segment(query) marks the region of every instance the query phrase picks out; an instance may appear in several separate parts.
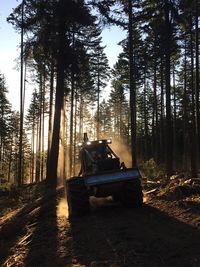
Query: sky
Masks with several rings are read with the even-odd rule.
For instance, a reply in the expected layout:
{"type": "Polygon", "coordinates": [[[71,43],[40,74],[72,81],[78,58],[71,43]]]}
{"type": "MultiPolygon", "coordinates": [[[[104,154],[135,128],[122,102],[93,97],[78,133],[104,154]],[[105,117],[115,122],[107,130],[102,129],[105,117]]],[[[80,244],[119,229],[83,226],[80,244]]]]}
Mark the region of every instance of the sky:
{"type": "MultiPolygon", "coordinates": [[[[0,73],[4,74],[8,91],[8,98],[12,105],[13,110],[19,110],[20,96],[20,72],[16,68],[16,60],[20,54],[19,43],[20,45],[20,34],[16,32],[12,25],[7,23],[6,19],[12,11],[20,2],[19,0],[0,0],[0,62],[0,73]]],[[[125,38],[125,33],[116,27],[112,27],[109,29],[105,29],[102,34],[103,40],[103,45],[106,45],[105,52],[108,58],[110,67],[114,67],[113,66],[117,60],[117,57],[122,50],[118,43],[125,38]]],[[[30,101],[30,97],[32,93],[33,86],[26,84],[26,91],[27,89],[26,98],[26,104],[30,101]]],[[[106,90],[110,91],[109,90],[109,85],[106,90]]]]}

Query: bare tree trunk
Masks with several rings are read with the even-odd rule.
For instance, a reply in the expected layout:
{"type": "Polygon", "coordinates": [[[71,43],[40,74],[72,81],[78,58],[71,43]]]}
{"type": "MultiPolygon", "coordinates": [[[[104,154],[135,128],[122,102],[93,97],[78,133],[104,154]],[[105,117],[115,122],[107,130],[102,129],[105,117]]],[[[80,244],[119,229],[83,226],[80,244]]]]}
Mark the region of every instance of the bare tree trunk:
{"type": "Polygon", "coordinates": [[[80,96],[79,107],[79,113],[80,111],[79,116],[79,142],[81,142],[83,138],[83,107],[84,103],[82,97],[83,96],[80,96]]]}
{"type": "Polygon", "coordinates": [[[153,156],[155,159],[157,163],[158,159],[158,118],[157,101],[157,84],[156,67],[156,60],[154,63],[154,76],[153,87],[154,97],[153,114],[153,126],[152,124],[153,130],[152,128],[153,133],[152,140],[153,146],[152,148],[153,156]]]}
{"type": "Polygon", "coordinates": [[[40,169],[38,165],[39,165],[39,122],[37,122],[36,137],[36,165],[35,170],[36,168],[35,173],[35,181],[38,182],[39,180],[38,181],[39,173],[39,169],[40,169]]]}
{"type": "Polygon", "coordinates": [[[44,75],[40,74],[40,93],[39,110],[39,121],[38,138],[38,149],[37,153],[36,170],[36,182],[39,182],[41,179],[41,158],[42,136],[42,109],[43,93],[43,76],[44,75]]]}
{"type": "Polygon", "coordinates": [[[144,101],[143,99],[144,103],[144,160],[146,161],[149,157],[148,140],[148,126],[147,109],[147,90],[146,86],[147,87],[146,75],[146,71],[145,69],[144,80],[144,90],[143,95],[144,101]]]}
{"type": "MultiPolygon", "coordinates": [[[[176,79],[175,72],[175,66],[173,66],[173,102],[174,106],[173,113],[173,136],[174,152],[174,159],[177,159],[177,132],[177,128],[176,123],[177,119],[176,108],[177,110],[176,97],[176,82],[175,77],[176,79]]],[[[176,162],[175,163],[176,165],[176,162]]]]}
{"type": "Polygon", "coordinates": [[[186,105],[187,99],[187,67],[187,63],[186,46],[186,40],[185,42],[185,50],[184,67],[184,87],[183,104],[183,145],[184,149],[183,154],[183,162],[184,170],[187,171],[187,163],[188,145],[188,129],[187,125],[188,121],[187,108],[187,103],[186,105]]]}
{"type": "Polygon", "coordinates": [[[197,152],[195,142],[194,142],[196,134],[195,135],[196,129],[195,110],[195,98],[194,79],[194,65],[193,46],[193,41],[192,24],[192,20],[191,18],[191,22],[190,41],[190,45],[191,63],[191,83],[192,101],[192,127],[190,135],[190,142],[191,160],[191,171],[192,177],[197,177],[197,152]]]}
{"type": "MultiPolygon", "coordinates": [[[[73,136],[74,128],[73,130],[74,125],[73,121],[74,117],[74,99],[75,83],[74,66],[74,60],[72,64],[71,81],[71,103],[70,120],[70,136],[69,153],[69,172],[70,176],[72,175],[73,167],[73,136]]],[[[75,52],[75,46],[74,48],[75,43],[75,39],[74,32],[73,33],[72,42],[73,52],[75,52]]]]}
{"type": "Polygon", "coordinates": [[[66,98],[64,97],[63,105],[62,114],[62,126],[63,138],[62,136],[63,140],[63,174],[62,172],[63,181],[64,183],[64,179],[66,178],[67,165],[66,158],[66,140],[67,136],[66,131],[66,114],[65,116],[66,108],[66,98]]]}
{"type": "Polygon", "coordinates": [[[76,139],[77,135],[77,114],[76,116],[77,112],[77,92],[75,95],[75,111],[74,126],[74,147],[73,151],[74,149],[73,154],[74,158],[73,159],[73,166],[74,166],[73,170],[73,174],[75,177],[76,165],[76,149],[77,137],[76,139]]]}
{"type": "Polygon", "coordinates": [[[22,1],[21,10],[21,19],[22,23],[21,28],[21,67],[20,86],[20,123],[19,142],[19,154],[18,173],[18,179],[17,181],[19,187],[23,182],[22,175],[22,157],[23,139],[23,68],[24,64],[23,55],[23,47],[24,31],[23,26],[24,28],[23,22],[24,24],[24,2],[25,2],[24,0],[22,1]]]}
{"type": "Polygon", "coordinates": [[[43,84],[42,88],[43,86],[42,99],[42,127],[41,138],[42,145],[41,162],[41,180],[45,179],[44,178],[44,132],[45,116],[45,93],[46,77],[46,72],[44,67],[44,69],[43,73],[44,72],[43,76],[44,74],[43,80],[43,84]]]}
{"type": "Polygon", "coordinates": [[[54,74],[55,70],[54,61],[52,58],[51,65],[51,69],[50,84],[50,88],[49,105],[49,115],[48,132],[48,143],[47,158],[46,169],[49,164],[50,150],[51,152],[52,137],[53,121],[53,101],[54,85],[54,74]]]}
{"type": "Polygon", "coordinates": [[[166,90],[166,170],[167,176],[170,176],[173,172],[173,133],[172,128],[171,107],[171,98],[170,77],[170,68],[171,48],[171,24],[170,19],[169,0],[165,0],[164,10],[165,14],[165,38],[166,36],[165,43],[165,70],[166,90]]]}
{"type": "MultiPolygon", "coordinates": [[[[61,111],[63,106],[64,96],[64,89],[65,67],[65,59],[64,55],[65,39],[65,27],[64,18],[59,16],[59,29],[58,33],[59,45],[59,49],[57,59],[57,79],[56,92],[55,107],[54,122],[52,140],[52,144],[50,152],[50,156],[49,163],[47,167],[47,179],[54,180],[52,181],[57,181],[57,171],[58,163],[59,147],[60,127],[61,115],[61,111]]],[[[62,7],[59,8],[62,9],[62,7]]]]}
{"type": "Polygon", "coordinates": [[[128,25],[129,37],[129,73],[130,93],[130,113],[131,133],[131,149],[132,163],[132,167],[136,166],[137,164],[137,157],[136,138],[136,88],[134,79],[135,79],[134,75],[134,71],[133,52],[133,23],[132,4],[132,0],[128,0],[129,11],[129,21],[128,25]]]}
{"type": "Polygon", "coordinates": [[[154,157],[155,151],[155,104],[153,104],[152,119],[152,125],[151,140],[151,157],[154,157]]]}
{"type": "Polygon", "coordinates": [[[100,137],[100,72],[99,74],[100,70],[98,69],[97,85],[97,127],[96,131],[97,135],[97,139],[101,138],[100,137]]]}
{"type": "Polygon", "coordinates": [[[160,161],[163,163],[165,159],[164,154],[165,156],[165,137],[164,132],[165,134],[164,127],[165,129],[164,124],[164,85],[163,68],[163,57],[161,57],[161,103],[160,120],[160,151],[161,149],[160,157],[160,161]]]}
{"type": "Polygon", "coordinates": [[[200,120],[199,103],[199,30],[198,25],[199,19],[198,0],[196,0],[196,8],[195,25],[195,34],[196,38],[195,42],[196,58],[196,74],[195,87],[196,101],[195,99],[196,109],[196,142],[197,152],[198,162],[200,158],[200,120]]]}
{"type": "Polygon", "coordinates": [[[13,154],[12,148],[12,144],[11,146],[9,156],[8,172],[8,183],[10,183],[10,179],[11,181],[10,177],[11,179],[11,171],[12,157],[12,152],[13,154]]]}
{"type": "Polygon", "coordinates": [[[34,181],[34,177],[35,163],[35,150],[34,152],[35,148],[35,122],[33,122],[32,131],[32,154],[31,169],[31,183],[35,182],[34,181]]]}

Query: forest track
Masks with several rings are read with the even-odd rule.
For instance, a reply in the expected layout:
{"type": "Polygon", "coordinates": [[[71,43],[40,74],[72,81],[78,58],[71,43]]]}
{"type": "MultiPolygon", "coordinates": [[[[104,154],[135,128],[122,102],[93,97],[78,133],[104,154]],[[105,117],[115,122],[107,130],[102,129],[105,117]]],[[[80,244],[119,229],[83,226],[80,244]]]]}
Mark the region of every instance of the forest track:
{"type": "Polygon", "coordinates": [[[92,201],[93,205],[93,210],[90,215],[69,221],[67,217],[67,209],[64,192],[60,190],[55,194],[51,194],[51,196],[45,204],[45,208],[40,207],[41,212],[36,212],[34,216],[29,220],[20,232],[10,238],[4,238],[0,237],[0,266],[15,266],[40,267],[84,266],[101,267],[108,266],[116,267],[120,266],[155,267],[175,266],[186,267],[200,267],[200,208],[199,197],[192,196],[181,201],[171,201],[155,197],[148,197],[143,207],[136,209],[126,209],[120,205],[115,204],[108,200],[104,201],[92,201]]]}

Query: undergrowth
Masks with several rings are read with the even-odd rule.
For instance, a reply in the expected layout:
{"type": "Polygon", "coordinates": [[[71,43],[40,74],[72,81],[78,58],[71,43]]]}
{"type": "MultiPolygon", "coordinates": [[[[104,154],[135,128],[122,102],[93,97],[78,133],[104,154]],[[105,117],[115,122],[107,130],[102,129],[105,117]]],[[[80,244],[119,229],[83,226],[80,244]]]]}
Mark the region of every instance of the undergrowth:
{"type": "Polygon", "coordinates": [[[144,179],[156,180],[162,177],[164,177],[164,170],[161,166],[157,165],[153,158],[150,159],[150,160],[143,162],[140,165],[140,170],[142,171],[142,175],[144,179]]]}

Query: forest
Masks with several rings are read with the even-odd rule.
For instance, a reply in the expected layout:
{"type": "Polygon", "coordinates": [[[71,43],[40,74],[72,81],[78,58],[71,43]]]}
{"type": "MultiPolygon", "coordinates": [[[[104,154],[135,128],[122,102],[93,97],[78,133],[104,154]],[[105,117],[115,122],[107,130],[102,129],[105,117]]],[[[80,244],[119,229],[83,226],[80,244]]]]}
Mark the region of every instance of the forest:
{"type": "Polygon", "coordinates": [[[192,177],[197,177],[199,168],[200,146],[199,75],[199,4],[197,0],[159,1],[153,0],[131,1],[72,1],[33,1],[25,0],[15,8],[7,19],[21,35],[21,54],[18,60],[21,68],[20,112],[14,111],[6,96],[7,90],[5,76],[1,72],[0,87],[0,125],[0,175],[1,183],[7,182],[17,184],[37,182],[46,179],[54,179],[58,176],[71,176],[76,173],[78,162],[78,143],[82,141],[84,132],[87,132],[90,139],[111,138],[119,142],[129,151],[133,166],[142,166],[149,161],[160,169],[162,174],[168,176],[177,173],[182,173],[192,177]],[[126,33],[126,38],[119,43],[123,50],[119,55],[116,63],[111,69],[102,43],[102,29],[116,25],[126,33]],[[24,110],[25,86],[27,77],[30,77],[35,86],[27,112],[24,110]],[[104,97],[108,91],[108,97],[104,97]]]}

